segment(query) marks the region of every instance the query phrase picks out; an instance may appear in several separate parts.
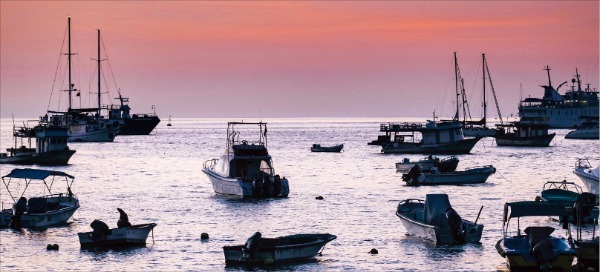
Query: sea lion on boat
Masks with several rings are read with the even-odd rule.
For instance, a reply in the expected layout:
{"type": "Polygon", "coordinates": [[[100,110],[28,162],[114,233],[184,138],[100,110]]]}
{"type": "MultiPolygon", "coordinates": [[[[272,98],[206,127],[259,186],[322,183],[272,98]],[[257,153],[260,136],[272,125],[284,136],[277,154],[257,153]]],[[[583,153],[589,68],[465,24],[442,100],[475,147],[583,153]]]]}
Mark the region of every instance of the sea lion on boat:
{"type": "Polygon", "coordinates": [[[130,227],[133,225],[129,222],[128,217],[128,216],[122,209],[118,208],[116,209],[120,212],[120,217],[117,223],[117,227],[120,228],[130,227]]]}
{"type": "Polygon", "coordinates": [[[110,234],[110,229],[106,223],[100,220],[96,219],[90,225],[90,226],[93,230],[92,235],[92,239],[95,241],[102,240],[106,239],[106,235],[110,234]]]}

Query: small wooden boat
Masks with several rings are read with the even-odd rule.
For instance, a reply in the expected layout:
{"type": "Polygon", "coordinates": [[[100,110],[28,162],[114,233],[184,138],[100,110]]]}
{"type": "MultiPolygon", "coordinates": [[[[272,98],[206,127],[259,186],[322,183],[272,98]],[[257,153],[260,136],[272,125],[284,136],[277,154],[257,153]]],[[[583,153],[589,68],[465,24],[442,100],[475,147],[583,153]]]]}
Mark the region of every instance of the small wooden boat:
{"type": "Polygon", "coordinates": [[[80,206],[78,198],[72,193],[71,188],[74,177],[64,172],[34,169],[14,169],[9,173],[1,178],[10,197],[14,202],[11,209],[3,209],[0,213],[0,227],[22,228],[44,228],[66,223],[80,206]],[[48,192],[44,195],[36,195],[26,194],[28,188],[39,192],[39,188],[48,192]],[[56,193],[59,180],[64,180],[66,183],[66,188],[60,193],[56,193]],[[47,183],[52,183],[56,185],[48,187],[47,183]],[[25,188],[19,190],[15,188],[25,188]],[[16,190],[18,194],[14,195],[16,190]]]}
{"type": "Polygon", "coordinates": [[[577,212],[574,208],[576,201],[587,198],[596,198],[592,193],[584,193],[580,186],[572,182],[568,182],[566,181],[556,182],[550,181],[545,183],[540,196],[541,200],[553,203],[557,203],[563,205],[569,214],[568,219],[570,223],[576,223],[578,215],[579,217],[579,223],[593,223],[597,221],[599,214],[598,208],[593,206],[580,209],[581,214],[577,214],[577,212]]]}
{"type": "Polygon", "coordinates": [[[313,145],[311,148],[311,152],[341,152],[344,146],[343,144],[331,146],[325,147],[327,146],[322,146],[319,144],[313,144],[313,145]]]}
{"type": "Polygon", "coordinates": [[[444,172],[439,172],[435,167],[430,171],[421,171],[418,166],[413,167],[407,174],[403,174],[402,179],[408,186],[431,185],[455,185],[470,184],[485,183],[489,176],[495,173],[496,169],[490,165],[481,167],[471,168],[462,171],[444,172]]]}
{"type": "MultiPolygon", "coordinates": [[[[576,253],[567,239],[560,237],[550,236],[555,229],[551,227],[543,226],[529,226],[524,230],[525,234],[521,234],[520,224],[509,224],[511,218],[517,218],[517,222],[521,217],[560,216],[566,216],[569,214],[562,204],[555,203],[528,201],[506,203],[504,207],[503,226],[503,238],[498,241],[496,245],[499,254],[506,259],[508,266],[510,270],[520,270],[531,271],[540,270],[544,271],[548,270],[571,271],[571,266],[576,253]],[[509,229],[511,225],[516,225],[517,229],[516,236],[513,236],[509,229]]],[[[566,225],[567,237],[570,237],[569,227],[566,225]]]]}
{"type": "Polygon", "coordinates": [[[245,245],[227,246],[223,246],[226,264],[275,264],[292,261],[310,260],[319,254],[327,243],[337,238],[335,235],[327,234],[300,234],[285,236],[274,238],[262,238],[260,232],[257,232],[248,239],[245,245]]]}
{"type": "Polygon", "coordinates": [[[397,172],[404,173],[408,173],[408,171],[416,165],[418,165],[422,171],[431,171],[431,167],[436,167],[439,172],[451,172],[456,170],[459,160],[456,156],[451,156],[443,159],[430,155],[429,156],[418,160],[419,161],[411,161],[407,158],[404,158],[403,161],[396,163],[396,168],[397,172]]]}
{"type": "Polygon", "coordinates": [[[479,217],[473,222],[462,219],[451,206],[447,194],[427,194],[425,201],[418,199],[408,199],[400,202],[397,208],[396,214],[400,219],[406,230],[409,235],[416,236],[436,243],[436,245],[454,245],[468,243],[479,243],[482,235],[484,225],[476,223],[479,217]]]}
{"type": "Polygon", "coordinates": [[[109,247],[116,246],[120,247],[127,246],[136,246],[145,245],[149,234],[157,224],[155,223],[143,224],[133,225],[129,227],[108,229],[106,233],[82,232],[78,234],[81,247],[109,247]]]}
{"type": "Polygon", "coordinates": [[[110,229],[107,224],[99,220],[94,220],[89,226],[94,230],[91,232],[84,232],[78,233],[79,240],[82,248],[89,247],[115,247],[138,246],[145,245],[148,235],[157,224],[155,223],[151,223],[132,225],[129,221],[128,216],[122,209],[117,208],[120,214],[119,220],[117,222],[117,228],[110,229]]]}

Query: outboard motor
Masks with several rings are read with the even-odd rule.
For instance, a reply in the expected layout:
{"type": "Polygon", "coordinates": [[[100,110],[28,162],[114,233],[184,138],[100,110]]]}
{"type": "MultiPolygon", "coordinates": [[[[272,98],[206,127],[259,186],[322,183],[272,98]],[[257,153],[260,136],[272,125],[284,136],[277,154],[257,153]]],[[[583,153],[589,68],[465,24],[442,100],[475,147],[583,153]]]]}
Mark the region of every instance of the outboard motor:
{"type": "Polygon", "coordinates": [[[551,263],[555,258],[551,241],[549,238],[550,234],[554,231],[554,228],[548,227],[529,227],[525,229],[525,233],[528,235],[531,251],[531,253],[535,260],[541,271],[545,271],[553,269],[551,263]]]}
{"type": "Polygon", "coordinates": [[[573,214],[574,218],[577,218],[576,222],[577,224],[594,223],[594,220],[598,218],[598,208],[596,207],[598,204],[598,197],[592,193],[586,192],[582,192],[577,198],[574,205],[573,214]]]}
{"type": "Polygon", "coordinates": [[[273,196],[277,196],[281,194],[281,190],[282,184],[281,179],[279,175],[275,175],[274,177],[273,188],[273,196]]]}
{"type": "Polygon", "coordinates": [[[92,235],[92,239],[95,241],[102,240],[106,239],[106,235],[110,234],[110,230],[107,224],[102,221],[95,219],[90,225],[90,226],[93,230],[92,235]]]}
{"type": "Polygon", "coordinates": [[[241,260],[243,260],[251,258],[254,253],[258,249],[258,245],[260,241],[262,235],[260,232],[256,232],[249,238],[248,238],[243,248],[242,249],[242,253],[243,253],[240,259],[241,260]]]}
{"type": "Polygon", "coordinates": [[[255,178],[253,181],[252,185],[253,189],[253,196],[258,197],[262,197],[264,194],[263,182],[261,178],[255,178]]]}
{"type": "Polygon", "coordinates": [[[128,216],[122,209],[118,208],[117,209],[120,214],[120,217],[117,223],[117,227],[120,228],[130,227],[133,225],[129,222],[128,217],[128,216]]]}
{"type": "Polygon", "coordinates": [[[21,217],[27,209],[27,199],[24,197],[20,197],[18,201],[14,204],[13,203],[12,212],[12,216],[9,225],[9,227],[15,229],[19,229],[21,226],[21,217]]]}
{"type": "Polygon", "coordinates": [[[460,216],[453,208],[449,207],[445,212],[448,222],[453,234],[453,238],[456,243],[462,243],[466,242],[466,239],[464,231],[462,228],[463,224],[462,218],[460,216]]]}
{"type": "Polygon", "coordinates": [[[409,171],[408,173],[403,175],[402,178],[402,180],[408,183],[409,185],[416,182],[418,177],[421,173],[421,169],[416,163],[409,171]]]}

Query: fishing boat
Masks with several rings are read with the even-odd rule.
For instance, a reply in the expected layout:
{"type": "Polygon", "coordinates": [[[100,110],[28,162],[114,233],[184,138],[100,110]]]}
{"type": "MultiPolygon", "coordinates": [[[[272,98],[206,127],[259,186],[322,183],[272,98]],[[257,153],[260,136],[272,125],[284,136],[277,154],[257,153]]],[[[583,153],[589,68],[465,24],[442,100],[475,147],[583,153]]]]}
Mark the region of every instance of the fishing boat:
{"type": "Polygon", "coordinates": [[[260,232],[256,232],[253,236],[250,237],[244,245],[228,246],[223,247],[226,264],[277,264],[294,261],[312,260],[321,252],[326,244],[337,238],[335,235],[327,234],[298,234],[278,237],[276,238],[263,238],[260,232]]]}
{"type": "Polygon", "coordinates": [[[94,230],[91,232],[82,232],[78,233],[80,244],[82,248],[93,247],[116,247],[139,246],[145,245],[149,234],[157,224],[155,223],[149,223],[132,225],[129,221],[128,215],[121,209],[117,208],[120,214],[120,218],[117,222],[117,228],[109,228],[107,224],[99,220],[94,220],[89,226],[94,230]]]}
{"type": "Polygon", "coordinates": [[[500,129],[494,137],[498,146],[511,146],[534,147],[548,147],[557,133],[548,133],[549,126],[544,118],[521,118],[521,121],[510,122],[506,124],[496,124],[500,129]]]}
{"type": "Polygon", "coordinates": [[[569,222],[573,223],[577,222],[577,218],[579,218],[579,222],[586,224],[598,221],[599,211],[598,207],[591,207],[588,209],[580,209],[581,214],[576,214],[577,211],[574,208],[575,202],[579,199],[585,198],[587,194],[593,195],[589,193],[584,193],[581,187],[575,183],[564,180],[559,182],[553,181],[546,182],[543,187],[540,197],[541,200],[553,203],[557,203],[563,205],[569,214],[568,218],[569,222]]]}
{"type": "Polygon", "coordinates": [[[452,156],[445,158],[441,159],[435,156],[429,155],[428,157],[422,158],[417,161],[412,161],[408,158],[404,158],[401,162],[396,162],[396,171],[402,173],[409,173],[407,172],[417,164],[422,171],[431,171],[431,167],[436,167],[439,172],[451,172],[456,170],[459,160],[456,156],[452,156]]]}
{"type": "Polygon", "coordinates": [[[562,82],[555,90],[552,85],[550,77],[550,67],[546,65],[545,69],[548,75],[548,86],[540,86],[545,89],[543,98],[527,98],[521,101],[518,108],[520,117],[542,117],[547,118],[549,127],[552,128],[572,128],[578,125],[582,117],[589,116],[598,120],[599,116],[599,109],[598,92],[596,88],[591,89],[589,83],[585,89],[582,89],[580,77],[577,68],[575,78],[571,80],[573,84],[570,90],[561,95],[558,90],[569,81],[562,82]]]}
{"type": "MultiPolygon", "coordinates": [[[[498,241],[496,245],[499,254],[506,259],[508,266],[510,270],[516,270],[535,271],[540,270],[545,271],[549,270],[566,271],[571,271],[571,266],[575,256],[576,252],[567,239],[561,237],[551,236],[555,229],[547,226],[528,226],[522,235],[520,220],[523,218],[555,216],[561,217],[569,215],[567,211],[562,204],[555,203],[528,201],[522,201],[520,202],[509,202],[504,205],[503,226],[502,230],[503,238],[498,241]],[[510,225],[516,225],[517,229],[516,236],[511,231],[510,225]],[[510,220],[514,218],[518,219],[516,224],[510,224],[510,220]]],[[[568,238],[571,238],[570,229],[568,223],[562,227],[566,229],[568,238]]]]}
{"type": "Polygon", "coordinates": [[[462,124],[458,121],[437,121],[428,119],[426,124],[407,123],[399,124],[390,123],[380,125],[380,131],[385,132],[388,138],[387,142],[381,144],[382,148],[381,152],[387,154],[397,153],[406,154],[468,154],[482,137],[469,138],[465,138],[462,132],[462,124]],[[420,140],[415,136],[421,134],[420,140]],[[394,138],[391,141],[390,137],[394,138]]]}
{"type": "MultiPolygon", "coordinates": [[[[119,97],[117,98],[120,102],[120,104],[107,106],[109,117],[108,119],[116,122],[121,126],[117,135],[149,135],[160,122],[160,118],[157,116],[155,111],[151,113],[135,114],[130,113],[131,109],[129,105],[129,98],[123,97],[119,91],[119,97]]],[[[151,107],[154,111],[154,106],[151,107]]]]}
{"type": "Polygon", "coordinates": [[[434,242],[438,245],[455,245],[467,243],[479,243],[481,239],[482,233],[484,226],[477,223],[481,209],[475,221],[463,220],[451,206],[447,194],[427,194],[425,200],[415,199],[409,199],[401,201],[398,205],[396,213],[408,234],[408,235],[415,236],[434,242]]]}
{"type": "Polygon", "coordinates": [[[51,126],[60,127],[64,127],[68,129],[68,142],[113,142],[119,131],[120,125],[116,122],[110,122],[101,116],[101,71],[100,64],[102,60],[100,56],[100,30],[98,30],[98,56],[96,60],[98,67],[98,87],[97,96],[98,106],[95,108],[74,108],[72,101],[72,93],[76,91],[78,97],[81,90],[76,90],[72,82],[71,65],[71,56],[76,54],[71,52],[71,19],[69,16],[68,21],[68,53],[66,54],[68,58],[68,90],[68,107],[67,111],[49,111],[42,118],[42,122],[46,123],[51,126]]]}
{"type": "Polygon", "coordinates": [[[435,185],[457,185],[472,184],[485,183],[490,175],[494,174],[496,170],[493,166],[489,165],[478,167],[468,168],[462,171],[440,172],[433,166],[430,171],[421,171],[418,165],[415,165],[407,174],[403,174],[402,179],[407,185],[412,186],[435,185]]]}
{"type": "Polygon", "coordinates": [[[311,152],[341,152],[344,146],[343,144],[336,145],[332,146],[322,146],[319,144],[313,144],[313,146],[311,148],[311,152]]]}
{"type": "Polygon", "coordinates": [[[32,128],[32,127],[25,126],[18,128],[13,127],[13,136],[15,139],[15,147],[7,149],[8,153],[5,155],[0,155],[0,163],[13,164],[27,164],[50,165],[67,165],[69,160],[76,151],[68,148],[67,141],[68,133],[66,128],[62,127],[50,127],[40,122],[40,124],[32,128]],[[29,147],[22,145],[17,148],[17,138],[27,139],[29,147]],[[32,147],[31,141],[32,137],[36,139],[36,148],[32,147]]]}
{"type": "Polygon", "coordinates": [[[600,166],[596,166],[596,168],[592,168],[590,162],[586,159],[578,159],[573,172],[576,175],[581,179],[590,193],[597,195],[599,194],[599,178],[600,166]]]}
{"type": "Polygon", "coordinates": [[[32,169],[21,169],[17,168],[1,178],[8,193],[13,202],[11,208],[5,208],[3,201],[0,216],[0,227],[22,228],[44,228],[66,223],[80,206],[78,198],[72,193],[71,187],[75,177],[63,172],[46,170],[32,169]],[[28,188],[31,190],[42,188],[48,193],[44,195],[30,195],[28,200],[25,196],[28,188]],[[52,191],[58,184],[60,179],[66,182],[66,190],[58,194],[52,191]],[[23,188],[22,190],[15,188],[23,188]],[[37,187],[33,189],[30,187],[37,187]]]}
{"type": "Polygon", "coordinates": [[[235,122],[228,122],[226,144],[226,150],[220,159],[214,159],[204,162],[203,171],[208,177],[212,184],[214,191],[220,194],[233,195],[247,197],[287,197],[289,193],[289,187],[287,179],[276,174],[273,165],[272,158],[269,154],[267,148],[267,124],[262,122],[255,123],[235,122]],[[258,137],[253,140],[249,138],[240,139],[240,132],[247,132],[250,126],[258,127],[258,137]]]}
{"type": "MultiPolygon", "coordinates": [[[[487,126],[487,112],[486,89],[486,77],[489,81],[491,89],[494,99],[499,119],[501,123],[503,122],[495,92],[485,55],[486,54],[482,54],[482,62],[483,82],[482,87],[483,99],[482,103],[483,109],[483,118],[478,121],[467,121],[466,118],[467,113],[463,115],[465,119],[463,122],[463,130],[465,137],[493,137],[496,133],[498,129],[492,128],[487,126]]],[[[463,101],[466,101],[466,95],[463,90],[463,101]]],[[[465,87],[461,85],[463,88],[465,87]]]]}

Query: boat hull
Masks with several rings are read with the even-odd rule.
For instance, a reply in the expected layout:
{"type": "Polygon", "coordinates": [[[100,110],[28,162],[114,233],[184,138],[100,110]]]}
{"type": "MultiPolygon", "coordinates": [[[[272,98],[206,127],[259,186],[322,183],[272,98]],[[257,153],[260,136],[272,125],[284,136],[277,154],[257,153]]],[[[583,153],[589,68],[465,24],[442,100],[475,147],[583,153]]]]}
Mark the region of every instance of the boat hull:
{"type": "MultiPolygon", "coordinates": [[[[253,181],[246,181],[239,178],[232,178],[224,177],[210,170],[210,168],[204,168],[202,171],[207,175],[212,185],[215,192],[219,194],[230,195],[245,197],[257,197],[253,188],[253,181]]],[[[277,196],[283,197],[287,197],[289,193],[289,185],[287,179],[283,178],[281,180],[281,187],[280,194],[277,196]]]]}
{"type": "Polygon", "coordinates": [[[33,163],[41,165],[67,165],[70,159],[76,151],[74,150],[57,150],[55,151],[48,151],[43,153],[35,154],[32,157],[33,163]]]}
{"type": "Polygon", "coordinates": [[[458,158],[452,156],[452,157],[440,160],[439,161],[435,159],[420,160],[416,162],[406,162],[407,159],[403,162],[396,163],[396,171],[402,173],[407,173],[416,165],[418,165],[422,171],[430,171],[432,167],[436,167],[439,172],[450,172],[455,171],[459,162],[458,158]]]}
{"type": "Polygon", "coordinates": [[[600,139],[599,127],[595,127],[597,128],[583,129],[575,130],[568,133],[565,137],[565,139],[600,139]]]}
{"type": "MultiPolygon", "coordinates": [[[[536,261],[534,256],[532,256],[529,244],[529,239],[525,236],[518,237],[507,237],[499,241],[498,246],[498,250],[501,255],[505,257],[508,266],[511,271],[519,270],[526,271],[536,271],[540,269],[540,265],[536,261]]],[[[555,259],[551,261],[552,268],[558,271],[571,271],[571,266],[576,254],[576,251],[568,246],[567,242],[564,240],[552,237],[550,239],[552,243],[555,256],[555,259]]]]}
{"type": "Polygon", "coordinates": [[[595,176],[591,169],[587,168],[579,167],[572,171],[582,180],[589,192],[598,195],[599,193],[599,184],[600,184],[598,176],[595,176]]]}
{"type": "Polygon", "coordinates": [[[465,137],[492,137],[496,135],[497,131],[496,129],[486,128],[481,128],[477,127],[475,128],[467,128],[463,129],[463,133],[465,137]]]}
{"type": "Polygon", "coordinates": [[[481,239],[484,226],[480,224],[476,224],[470,221],[463,220],[463,229],[465,234],[463,242],[457,242],[451,228],[442,228],[435,226],[426,224],[422,222],[424,206],[422,203],[409,203],[403,202],[399,204],[396,214],[399,218],[402,224],[406,230],[408,235],[415,236],[434,243],[439,246],[442,245],[453,245],[465,243],[479,243],[481,239]]]}
{"type": "Polygon", "coordinates": [[[343,145],[335,145],[337,146],[325,147],[311,147],[311,152],[327,152],[338,153],[342,151],[343,147],[343,145]]]}
{"type": "Polygon", "coordinates": [[[142,224],[124,228],[111,229],[109,234],[104,237],[95,238],[92,232],[86,232],[78,233],[79,240],[82,248],[91,247],[100,247],[123,246],[134,246],[145,245],[149,234],[157,224],[155,223],[151,223],[147,224],[142,224]]]}
{"type": "MultiPolygon", "coordinates": [[[[62,224],[66,223],[73,215],[79,207],[79,201],[75,199],[71,203],[67,203],[69,206],[64,207],[57,210],[51,211],[44,213],[25,213],[21,216],[20,227],[25,228],[44,228],[62,224]]],[[[0,227],[8,227],[10,223],[12,216],[12,209],[4,209],[0,214],[0,227]]],[[[66,199],[68,197],[62,197],[66,199]]]]}
{"type": "Polygon", "coordinates": [[[387,154],[468,154],[481,138],[477,137],[457,141],[437,144],[405,143],[396,143],[383,145],[381,152],[387,154]]]}
{"type": "Polygon", "coordinates": [[[309,260],[315,258],[327,243],[335,239],[336,235],[324,234],[300,234],[283,237],[280,238],[291,238],[301,236],[315,237],[306,241],[292,244],[273,246],[261,246],[262,241],[258,243],[258,249],[248,258],[242,258],[244,246],[243,245],[233,246],[223,246],[226,264],[276,264],[295,261],[309,260]]]}
{"type": "Polygon", "coordinates": [[[491,166],[486,166],[484,167],[471,169],[463,171],[457,171],[445,173],[421,173],[415,180],[414,178],[406,181],[407,185],[415,186],[424,185],[451,185],[472,184],[485,183],[489,177],[491,175],[495,173],[495,168],[491,166]]]}
{"type": "Polygon", "coordinates": [[[535,147],[548,147],[555,135],[555,133],[551,134],[540,136],[526,138],[510,137],[496,136],[495,138],[498,146],[512,146],[535,147]]]}
{"type": "Polygon", "coordinates": [[[125,119],[125,125],[119,129],[118,135],[149,135],[153,130],[160,122],[160,120],[157,116],[153,116],[145,117],[133,117],[129,119],[125,119]]]}
{"type": "Polygon", "coordinates": [[[118,127],[103,128],[90,132],[86,132],[72,131],[70,126],[69,131],[70,129],[69,135],[67,141],[70,142],[113,142],[115,138],[119,131],[118,127]]]}

